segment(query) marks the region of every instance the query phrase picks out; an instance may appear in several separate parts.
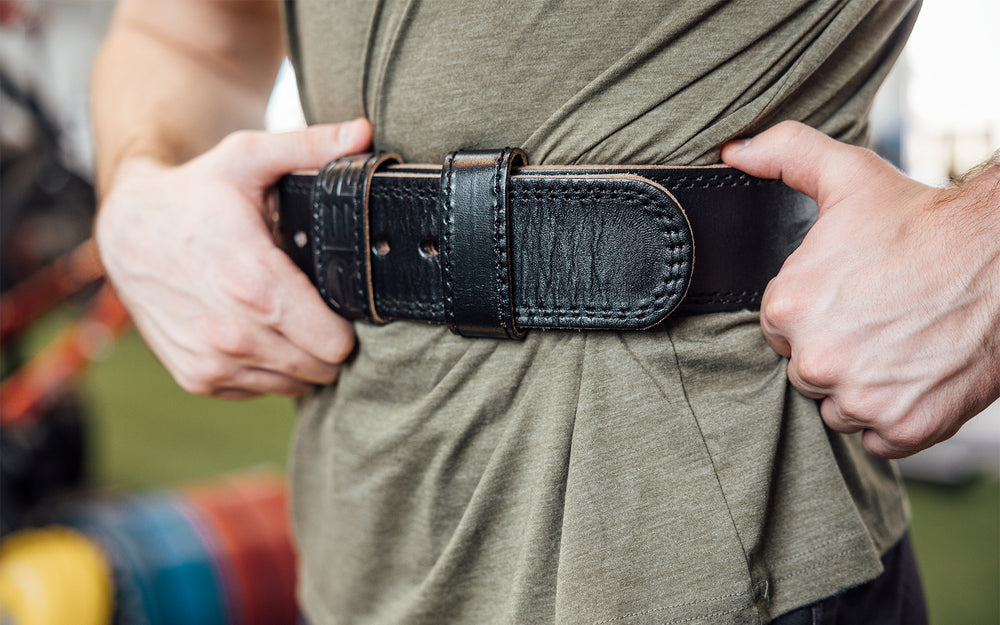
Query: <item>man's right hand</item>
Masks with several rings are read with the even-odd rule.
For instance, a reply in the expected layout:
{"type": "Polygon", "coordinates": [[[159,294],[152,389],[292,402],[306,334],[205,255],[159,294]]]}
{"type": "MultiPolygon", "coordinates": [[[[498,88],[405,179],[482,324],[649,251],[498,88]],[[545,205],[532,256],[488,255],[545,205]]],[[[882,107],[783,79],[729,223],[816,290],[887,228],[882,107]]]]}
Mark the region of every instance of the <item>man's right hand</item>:
{"type": "Polygon", "coordinates": [[[228,136],[208,152],[178,167],[168,166],[144,157],[121,162],[98,214],[95,233],[106,272],[146,341],[185,391],[234,399],[264,394],[300,395],[316,384],[332,383],[339,375],[339,367],[355,346],[352,325],[327,308],[315,288],[273,241],[270,231],[269,190],[282,175],[298,169],[317,169],[336,158],[369,148],[372,128],[364,119],[337,125],[316,126],[303,131],[278,134],[242,131],[228,136]]]}

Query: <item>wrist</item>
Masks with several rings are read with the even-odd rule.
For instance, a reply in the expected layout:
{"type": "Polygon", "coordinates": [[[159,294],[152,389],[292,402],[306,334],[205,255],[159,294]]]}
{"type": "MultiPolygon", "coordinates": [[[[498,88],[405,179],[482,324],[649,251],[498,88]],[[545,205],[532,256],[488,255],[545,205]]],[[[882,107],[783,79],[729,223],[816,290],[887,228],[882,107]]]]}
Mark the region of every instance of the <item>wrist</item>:
{"type": "Polygon", "coordinates": [[[163,169],[181,162],[176,149],[167,142],[147,137],[137,137],[124,143],[111,153],[102,151],[99,144],[96,172],[96,182],[98,198],[102,200],[117,182],[123,173],[145,168],[146,170],[163,169]]]}

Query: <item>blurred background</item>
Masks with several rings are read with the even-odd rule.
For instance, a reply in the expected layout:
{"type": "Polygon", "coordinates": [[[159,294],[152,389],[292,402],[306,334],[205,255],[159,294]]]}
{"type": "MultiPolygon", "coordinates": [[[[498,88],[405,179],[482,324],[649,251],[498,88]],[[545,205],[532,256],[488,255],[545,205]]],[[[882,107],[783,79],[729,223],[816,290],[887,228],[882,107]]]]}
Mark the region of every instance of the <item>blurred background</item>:
{"type": "MultiPolygon", "coordinates": [[[[5,625],[3,585],[33,565],[48,585],[71,584],[80,591],[73,623],[272,622],[293,623],[295,608],[286,602],[293,582],[285,570],[291,557],[282,477],[294,418],[292,402],[274,397],[236,403],[195,397],[180,390],[129,327],[121,308],[100,286],[100,270],[87,239],[94,209],[86,92],[90,64],[111,13],[110,1],[0,1],[0,267],[3,387],[0,396],[0,531],[0,624],[5,625]],[[45,534],[26,541],[11,537],[11,530],[56,519],[75,529],[75,535],[45,534]],[[157,588],[189,592],[184,606],[156,605],[157,588]],[[156,537],[129,538],[140,527],[158,526],[156,537]],[[187,609],[211,613],[223,620],[185,616],[187,609]],[[260,581],[250,574],[263,569],[282,572],[260,581]],[[93,571],[93,589],[83,584],[80,571],[93,571]],[[142,545],[145,541],[166,544],[163,554],[142,545]],[[66,567],[78,567],[72,579],[59,576],[66,567]]],[[[1000,82],[995,78],[1000,52],[1000,3],[993,0],[927,0],[903,57],[882,91],[872,115],[873,147],[908,173],[930,184],[943,184],[1000,148],[1000,82]]],[[[1000,624],[1000,405],[994,404],[950,441],[900,462],[912,501],[914,538],[934,625],[1000,624]]],[[[286,64],[278,79],[266,119],[269,127],[278,131],[304,125],[290,65],[286,64]]]]}

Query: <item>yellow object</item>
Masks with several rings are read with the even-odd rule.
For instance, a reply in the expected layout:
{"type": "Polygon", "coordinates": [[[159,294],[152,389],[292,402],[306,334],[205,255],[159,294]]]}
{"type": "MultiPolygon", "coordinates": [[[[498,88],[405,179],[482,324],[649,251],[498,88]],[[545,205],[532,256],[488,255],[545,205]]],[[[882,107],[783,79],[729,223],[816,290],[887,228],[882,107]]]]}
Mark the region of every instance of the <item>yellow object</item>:
{"type": "Polygon", "coordinates": [[[84,535],[67,528],[53,527],[42,529],[21,531],[11,535],[0,544],[0,623],[15,625],[108,625],[112,619],[112,600],[113,586],[110,567],[101,549],[84,535]]]}

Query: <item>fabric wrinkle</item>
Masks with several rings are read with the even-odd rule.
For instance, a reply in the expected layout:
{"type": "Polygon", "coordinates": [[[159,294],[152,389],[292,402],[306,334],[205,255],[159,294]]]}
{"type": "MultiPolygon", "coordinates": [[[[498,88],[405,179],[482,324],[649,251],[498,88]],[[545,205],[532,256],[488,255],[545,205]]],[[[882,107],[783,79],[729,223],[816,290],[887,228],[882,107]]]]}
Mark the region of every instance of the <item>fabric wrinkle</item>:
{"type": "MultiPolygon", "coordinates": [[[[296,535],[303,554],[300,588],[304,613],[315,625],[335,623],[552,623],[559,625],[757,624],[873,578],[882,570],[879,558],[905,532],[906,497],[890,464],[867,457],[858,439],[826,431],[814,402],[790,389],[781,359],[765,344],[753,312],[674,318],[652,331],[631,334],[530,331],[522,343],[463,338],[421,323],[357,324],[359,351],[337,384],[303,403],[291,467],[296,535]]],[[[908,31],[916,0],[832,0],[770,4],[741,0],[628,3],[628,8],[582,1],[517,4],[350,0],[300,0],[294,12],[302,56],[296,64],[310,122],[340,121],[368,113],[375,124],[375,148],[398,152],[410,163],[441,163],[451,150],[524,147],[531,164],[603,163],[702,164],[716,161],[720,147],[733,136],[755,132],[778,118],[803,119],[839,139],[861,140],[860,118],[908,31]]],[[[572,289],[574,276],[552,275],[572,289]]],[[[600,271],[581,261],[582,272],[600,271]]]]}

